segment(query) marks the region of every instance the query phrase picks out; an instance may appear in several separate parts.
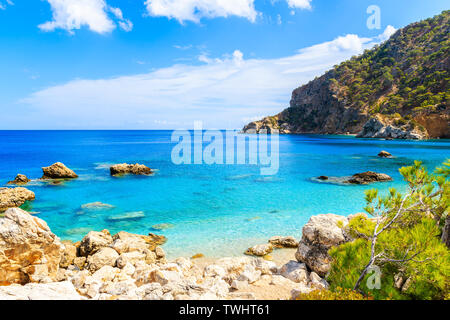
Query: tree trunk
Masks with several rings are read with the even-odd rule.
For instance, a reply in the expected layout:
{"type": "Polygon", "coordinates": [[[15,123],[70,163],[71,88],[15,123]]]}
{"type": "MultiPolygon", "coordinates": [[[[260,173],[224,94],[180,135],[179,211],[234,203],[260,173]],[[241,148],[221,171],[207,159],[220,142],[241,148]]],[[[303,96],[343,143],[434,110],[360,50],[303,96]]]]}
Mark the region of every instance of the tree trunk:
{"type": "Polygon", "coordinates": [[[450,216],[449,214],[446,218],[446,221],[443,230],[441,239],[443,243],[447,245],[448,248],[450,248],[450,216]]]}

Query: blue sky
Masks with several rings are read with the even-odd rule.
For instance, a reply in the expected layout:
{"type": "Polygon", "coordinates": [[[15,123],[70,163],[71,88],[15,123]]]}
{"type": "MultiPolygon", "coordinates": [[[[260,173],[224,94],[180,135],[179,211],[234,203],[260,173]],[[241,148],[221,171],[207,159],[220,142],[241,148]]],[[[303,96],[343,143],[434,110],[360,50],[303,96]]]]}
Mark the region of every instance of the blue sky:
{"type": "Polygon", "coordinates": [[[292,90],[326,71],[334,65],[386,39],[393,31],[408,24],[438,14],[448,8],[448,0],[425,1],[421,0],[371,1],[359,0],[86,0],[0,0],[0,110],[2,119],[0,129],[160,129],[191,128],[195,120],[202,120],[208,128],[239,128],[248,121],[279,112],[288,105],[292,90]],[[380,7],[381,21],[380,29],[368,29],[366,22],[370,15],[366,11],[371,4],[380,7]]]}

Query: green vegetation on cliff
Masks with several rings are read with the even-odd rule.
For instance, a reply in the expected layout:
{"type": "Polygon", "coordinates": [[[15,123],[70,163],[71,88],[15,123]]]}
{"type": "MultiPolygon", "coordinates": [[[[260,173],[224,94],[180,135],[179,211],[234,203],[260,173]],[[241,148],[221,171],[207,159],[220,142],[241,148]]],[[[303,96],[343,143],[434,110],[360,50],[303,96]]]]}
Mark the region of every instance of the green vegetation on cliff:
{"type": "Polygon", "coordinates": [[[244,127],[244,132],[278,129],[282,133],[357,134],[362,137],[415,139],[428,138],[450,138],[450,37],[450,11],[444,11],[439,15],[423,21],[411,24],[399,30],[388,40],[375,47],[336,66],[325,74],[294,90],[289,107],[277,115],[253,122],[244,127]]]}
{"type": "Polygon", "coordinates": [[[330,81],[339,93],[340,98],[347,98],[350,106],[373,113],[392,115],[397,113],[405,118],[404,120],[398,117],[398,121],[406,121],[410,119],[409,115],[419,112],[439,111],[445,109],[450,103],[450,85],[449,64],[450,42],[449,38],[450,30],[450,11],[446,11],[436,17],[412,24],[396,32],[390,40],[370,50],[366,50],[363,55],[351,59],[335,67],[330,81]]]}

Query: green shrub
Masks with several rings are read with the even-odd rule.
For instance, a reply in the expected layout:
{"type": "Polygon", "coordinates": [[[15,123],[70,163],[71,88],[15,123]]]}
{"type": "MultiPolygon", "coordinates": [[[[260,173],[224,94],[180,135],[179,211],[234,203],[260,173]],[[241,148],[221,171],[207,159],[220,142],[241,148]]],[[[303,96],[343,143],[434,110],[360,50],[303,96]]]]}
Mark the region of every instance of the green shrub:
{"type": "Polygon", "coordinates": [[[365,296],[355,291],[348,289],[341,288],[337,288],[333,291],[325,290],[315,290],[307,294],[300,294],[295,300],[373,300],[373,297],[369,296],[365,296]]]}
{"type": "Polygon", "coordinates": [[[401,168],[401,172],[410,189],[407,195],[402,195],[392,188],[386,197],[379,196],[377,190],[369,190],[366,194],[367,206],[364,210],[375,218],[359,215],[351,220],[345,231],[356,240],[331,249],[329,253],[332,258],[332,266],[328,279],[333,291],[339,288],[356,289],[365,295],[371,294],[375,299],[444,299],[450,297],[450,251],[440,240],[442,229],[450,207],[449,195],[450,191],[448,178],[450,174],[450,160],[442,167],[437,169],[434,174],[429,174],[419,161],[412,166],[401,168]],[[366,269],[375,266],[381,271],[379,289],[368,288],[375,274],[366,269]]]}

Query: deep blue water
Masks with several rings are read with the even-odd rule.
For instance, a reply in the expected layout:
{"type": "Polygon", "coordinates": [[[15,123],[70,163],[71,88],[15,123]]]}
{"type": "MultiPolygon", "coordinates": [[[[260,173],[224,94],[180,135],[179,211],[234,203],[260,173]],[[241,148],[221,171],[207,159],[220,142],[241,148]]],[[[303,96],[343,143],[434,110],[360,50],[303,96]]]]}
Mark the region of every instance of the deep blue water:
{"type": "Polygon", "coordinates": [[[171,151],[175,144],[170,141],[171,131],[0,131],[0,185],[5,184],[19,173],[25,174],[30,178],[36,179],[42,176],[41,167],[60,161],[78,173],[80,178],[58,186],[34,181],[27,187],[36,193],[36,199],[29,209],[46,221],[54,232],[63,239],[78,240],[90,230],[108,229],[112,232],[125,231],[144,234],[152,232],[166,235],[169,239],[165,248],[170,256],[182,255],[187,256],[200,252],[213,257],[241,254],[248,246],[264,242],[273,235],[292,235],[300,238],[302,227],[312,215],[323,213],[350,214],[362,211],[364,204],[364,190],[375,187],[384,190],[392,186],[405,190],[398,168],[412,163],[415,159],[421,160],[431,169],[450,157],[450,140],[424,141],[393,141],[358,139],[353,137],[304,135],[280,136],[280,168],[277,176],[261,177],[259,167],[254,165],[174,165],[171,160],[171,151]],[[369,186],[346,186],[318,183],[309,179],[320,175],[343,176],[368,170],[382,172],[392,176],[395,181],[369,186]],[[141,163],[158,170],[154,176],[113,178],[109,176],[109,164],[122,162],[141,163]],[[81,205],[97,201],[113,205],[113,210],[81,210],[81,205]],[[376,156],[380,150],[386,150],[395,155],[395,159],[381,159],[376,156]],[[173,224],[172,228],[161,231],[152,230],[152,226],[163,223],[173,224]],[[139,212],[136,219],[119,219],[128,212],[139,212]]]}

